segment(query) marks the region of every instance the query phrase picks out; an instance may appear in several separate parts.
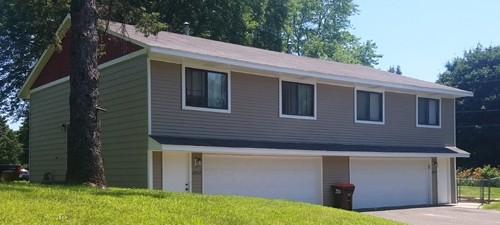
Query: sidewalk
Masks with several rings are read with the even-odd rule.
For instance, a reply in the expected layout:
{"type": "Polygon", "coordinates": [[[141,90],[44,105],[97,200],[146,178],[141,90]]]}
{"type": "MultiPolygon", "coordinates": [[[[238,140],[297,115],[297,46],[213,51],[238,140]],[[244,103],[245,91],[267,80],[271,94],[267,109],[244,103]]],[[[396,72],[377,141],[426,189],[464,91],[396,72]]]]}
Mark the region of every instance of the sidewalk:
{"type": "Polygon", "coordinates": [[[477,209],[481,208],[481,203],[464,202],[460,202],[455,204],[450,204],[450,206],[455,207],[462,208],[477,209]]]}

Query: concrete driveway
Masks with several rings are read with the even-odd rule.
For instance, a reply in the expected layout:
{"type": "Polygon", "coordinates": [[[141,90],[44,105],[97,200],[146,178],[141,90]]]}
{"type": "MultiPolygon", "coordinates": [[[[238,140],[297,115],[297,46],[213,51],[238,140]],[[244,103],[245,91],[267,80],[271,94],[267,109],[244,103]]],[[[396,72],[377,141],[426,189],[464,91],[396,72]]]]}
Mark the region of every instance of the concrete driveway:
{"type": "Polygon", "coordinates": [[[409,208],[401,209],[393,209],[374,211],[368,211],[364,213],[405,223],[417,225],[427,225],[431,224],[442,225],[491,225],[500,224],[500,211],[480,209],[478,204],[460,203],[455,205],[438,206],[432,207],[409,208]]]}

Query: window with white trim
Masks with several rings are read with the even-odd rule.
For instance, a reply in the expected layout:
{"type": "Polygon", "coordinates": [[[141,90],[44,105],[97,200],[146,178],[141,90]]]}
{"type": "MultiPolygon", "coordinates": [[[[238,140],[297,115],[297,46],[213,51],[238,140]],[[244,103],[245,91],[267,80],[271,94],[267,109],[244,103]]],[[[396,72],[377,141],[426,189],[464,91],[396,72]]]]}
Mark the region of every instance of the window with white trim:
{"type": "Polygon", "coordinates": [[[382,93],[357,90],[356,93],[356,120],[359,121],[379,122],[382,123],[383,121],[383,95],[382,93]]]}
{"type": "Polygon", "coordinates": [[[228,74],[226,73],[190,68],[185,68],[185,106],[204,108],[228,110],[228,74]]]}
{"type": "Polygon", "coordinates": [[[437,99],[418,97],[418,125],[433,126],[439,126],[440,124],[440,101],[441,100],[437,99]]]}
{"type": "Polygon", "coordinates": [[[315,117],[315,86],[312,84],[299,83],[295,82],[283,81],[281,83],[281,105],[282,115],[300,116],[309,117],[315,117]]]}

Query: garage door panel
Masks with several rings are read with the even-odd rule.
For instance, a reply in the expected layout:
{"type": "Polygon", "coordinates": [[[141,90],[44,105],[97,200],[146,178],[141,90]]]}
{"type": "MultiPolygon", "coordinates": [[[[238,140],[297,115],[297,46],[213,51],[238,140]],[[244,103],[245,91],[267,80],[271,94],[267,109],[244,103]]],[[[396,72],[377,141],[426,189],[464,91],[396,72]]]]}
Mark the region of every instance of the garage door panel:
{"type": "Polygon", "coordinates": [[[203,187],[204,193],[211,194],[239,195],[269,198],[277,198],[308,202],[321,204],[321,157],[289,157],[267,156],[245,156],[223,155],[214,155],[204,154],[203,163],[204,161],[203,175],[204,183],[203,187]]]}
{"type": "Polygon", "coordinates": [[[423,158],[416,159],[390,158],[351,158],[351,181],[356,187],[354,195],[353,204],[353,208],[366,208],[429,204],[430,200],[430,182],[429,159],[423,158]]]}

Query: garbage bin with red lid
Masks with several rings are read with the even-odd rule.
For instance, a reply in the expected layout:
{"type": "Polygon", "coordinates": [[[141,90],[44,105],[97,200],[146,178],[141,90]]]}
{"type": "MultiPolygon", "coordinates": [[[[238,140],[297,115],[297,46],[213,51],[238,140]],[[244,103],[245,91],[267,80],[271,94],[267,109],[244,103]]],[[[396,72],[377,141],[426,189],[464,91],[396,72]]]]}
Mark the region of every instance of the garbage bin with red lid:
{"type": "Polygon", "coordinates": [[[355,185],[348,183],[344,183],[340,184],[332,185],[333,193],[333,200],[334,198],[333,207],[338,208],[346,210],[352,210],[352,203],[353,193],[355,189],[355,185]]]}

